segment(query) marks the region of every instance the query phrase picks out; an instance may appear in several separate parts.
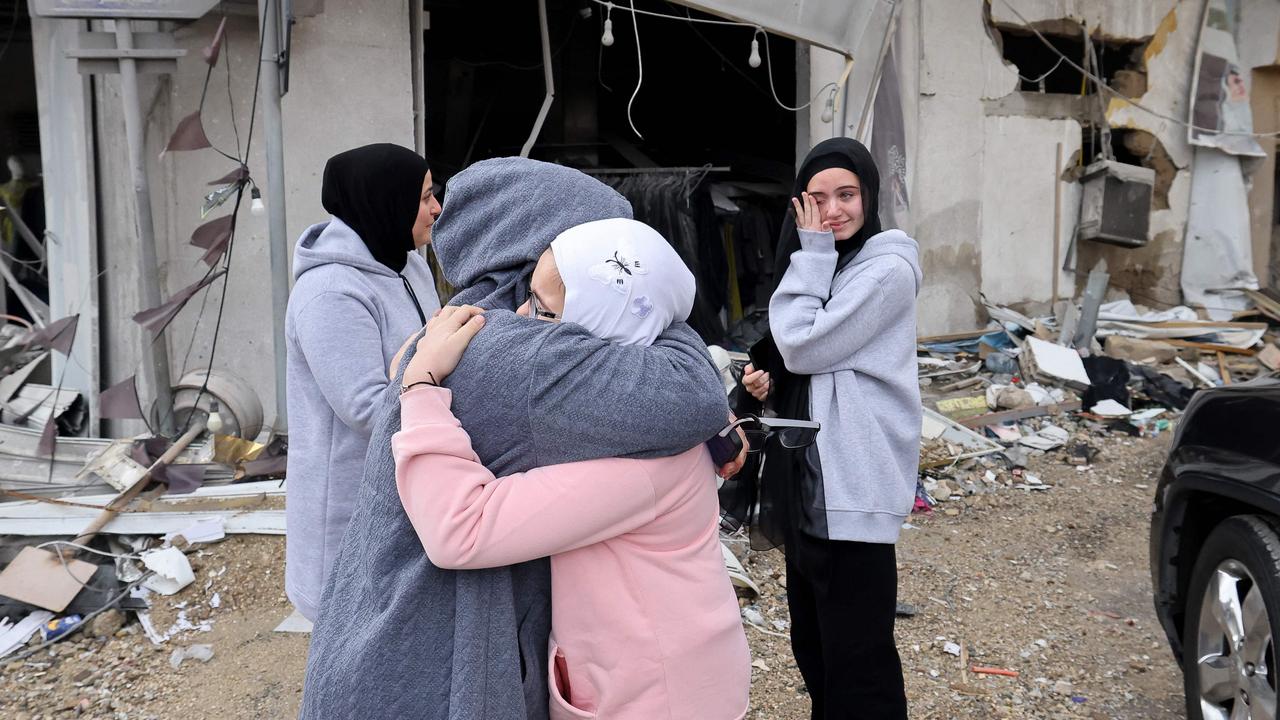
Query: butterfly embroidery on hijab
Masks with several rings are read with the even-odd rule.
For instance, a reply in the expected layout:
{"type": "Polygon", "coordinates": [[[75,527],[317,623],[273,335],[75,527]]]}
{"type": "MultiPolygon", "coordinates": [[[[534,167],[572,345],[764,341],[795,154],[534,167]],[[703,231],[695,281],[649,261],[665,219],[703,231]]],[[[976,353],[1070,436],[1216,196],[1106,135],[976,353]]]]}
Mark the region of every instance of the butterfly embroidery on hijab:
{"type": "Polygon", "coordinates": [[[612,257],[594,265],[588,270],[589,277],[601,283],[611,287],[620,294],[625,294],[629,291],[632,279],[636,275],[642,275],[647,274],[647,269],[635,255],[632,251],[624,247],[614,253],[612,257]]]}

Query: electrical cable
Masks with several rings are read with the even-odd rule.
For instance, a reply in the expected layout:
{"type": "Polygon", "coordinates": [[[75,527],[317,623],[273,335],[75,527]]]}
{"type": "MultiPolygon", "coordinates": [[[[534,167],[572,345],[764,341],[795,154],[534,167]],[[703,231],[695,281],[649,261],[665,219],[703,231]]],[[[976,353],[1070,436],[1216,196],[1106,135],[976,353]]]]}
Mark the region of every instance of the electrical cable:
{"type": "MultiPolygon", "coordinates": [[[[839,85],[834,82],[827,83],[813,97],[809,102],[798,107],[787,106],[778,97],[774,86],[771,59],[769,51],[769,33],[757,24],[745,22],[691,17],[686,9],[686,16],[680,16],[650,11],[638,10],[634,7],[634,0],[629,0],[630,7],[621,7],[608,0],[591,0],[597,4],[613,9],[631,12],[634,26],[636,15],[643,15],[692,23],[750,28],[755,32],[763,33],[765,37],[766,71],[769,76],[770,91],[776,104],[787,111],[796,112],[810,107],[827,88],[839,85]]],[[[639,43],[637,35],[637,51],[639,54],[639,43]]],[[[628,118],[630,121],[630,103],[628,109],[628,118]]],[[[636,93],[640,90],[638,82],[636,93]]]]}
{"type": "Polygon", "coordinates": [[[192,329],[192,335],[181,366],[180,377],[185,376],[187,370],[190,357],[193,350],[200,326],[204,318],[207,307],[207,302],[211,291],[206,287],[202,295],[201,305],[192,329]]]}
{"type": "Polygon", "coordinates": [[[784,104],[778,97],[775,89],[772,70],[769,33],[762,31],[765,37],[766,71],[768,75],[770,90],[776,103],[785,110],[796,112],[803,110],[811,106],[817,99],[821,95],[830,87],[838,87],[837,83],[833,82],[828,83],[818,90],[808,103],[797,107],[790,107],[784,104]]]}
{"type": "MultiPolygon", "coordinates": [[[[694,22],[715,25],[747,27],[757,27],[752,23],[746,23],[738,21],[722,20],[717,20],[706,18],[689,18],[689,22],[694,22]]],[[[634,4],[634,0],[630,0],[630,11],[633,15],[638,14],[667,19],[684,20],[678,16],[655,12],[635,9],[634,4]]],[[[629,8],[621,8],[609,0],[591,0],[597,4],[612,9],[626,10],[629,8]]]]}
{"type": "MultiPolygon", "coordinates": [[[[52,541],[35,546],[40,549],[50,546],[57,546],[54,551],[62,567],[75,582],[83,587],[98,593],[108,594],[117,588],[106,588],[93,585],[76,577],[72,572],[66,558],[63,554],[60,546],[65,545],[75,547],[81,550],[108,557],[141,560],[140,556],[122,555],[101,551],[76,543],[64,541],[52,541]]],[[[95,568],[94,575],[97,572],[95,568]]]]}
{"type": "MultiPolygon", "coordinates": [[[[224,47],[223,58],[226,76],[228,107],[231,123],[236,143],[236,150],[238,156],[241,152],[241,144],[235,110],[234,99],[232,91],[232,86],[231,59],[232,54],[230,33],[226,33],[223,40],[224,47]]],[[[224,21],[226,16],[224,10],[224,21]]]]}
{"type": "Polygon", "coordinates": [[[12,20],[3,45],[0,49],[0,60],[2,60],[8,49],[15,33],[21,9],[26,3],[14,3],[12,10],[12,20]]]}
{"type": "MultiPolygon", "coordinates": [[[[232,220],[226,253],[223,258],[223,266],[226,271],[208,359],[210,372],[206,372],[200,388],[192,405],[193,411],[188,416],[184,429],[184,433],[188,430],[195,416],[195,412],[207,391],[219,338],[229,283],[231,259],[235,243],[238,213],[243,198],[245,183],[240,183],[232,213],[232,220]]],[[[255,80],[248,132],[244,152],[246,158],[250,155],[255,126],[256,112],[264,60],[262,53],[265,42],[265,31],[268,23],[262,22],[259,36],[257,72],[255,80]]],[[[272,0],[265,0],[263,14],[272,12],[272,0]]],[[[278,63],[278,57],[269,60],[273,63],[278,63]]],[[[241,165],[246,165],[245,161],[241,160],[241,165]]]]}
{"type": "Polygon", "coordinates": [[[40,549],[51,546],[64,546],[73,547],[79,550],[105,557],[116,559],[142,560],[140,555],[121,553],[115,553],[100,550],[81,544],[70,541],[53,540],[35,546],[40,549]]]}
{"type": "MultiPolygon", "coordinates": [[[[197,115],[202,117],[210,85],[211,78],[214,68],[214,64],[207,64],[206,75],[202,87],[200,101],[198,106],[197,115]]],[[[210,148],[216,152],[230,160],[239,161],[238,158],[227,153],[219,148],[210,140],[206,137],[210,148]]]]}
{"type": "Polygon", "coordinates": [[[1260,138],[1280,137],[1280,131],[1263,133],[1230,131],[1201,127],[1177,118],[1152,109],[1110,87],[1105,80],[1090,72],[1069,58],[1050,42],[1040,31],[1006,0],[1000,0],[1041,42],[1070,66],[1092,81],[1103,91],[1149,114],[1194,131],[1221,135],[1260,138]]]}
{"type": "Polygon", "coordinates": [[[1015,71],[1015,73],[1022,81],[1034,84],[1038,84],[1040,83],[1060,67],[1065,57],[1060,57],[1057,63],[1056,63],[1047,71],[1035,79],[1028,78],[1015,71]]]}
{"type": "Polygon", "coordinates": [[[31,648],[14,656],[7,656],[3,659],[8,663],[23,660],[68,637],[85,625],[98,615],[113,607],[117,604],[136,587],[154,573],[149,571],[141,577],[128,585],[118,594],[101,607],[85,616],[77,623],[56,637],[31,648]]]}
{"type": "Polygon", "coordinates": [[[638,75],[637,84],[629,101],[627,107],[627,116],[629,124],[634,132],[639,138],[643,139],[643,135],[636,128],[632,116],[632,108],[635,98],[637,97],[643,82],[643,64],[640,41],[638,30],[638,17],[635,8],[635,0],[629,0],[637,53],[638,75]]]}
{"type": "MultiPolygon", "coordinates": [[[[690,24],[689,29],[714,53],[729,67],[746,80],[762,95],[768,97],[767,90],[746,72],[741,69],[738,64],[726,56],[704,35],[697,29],[696,25],[690,24]]],[[[694,19],[689,14],[688,8],[686,8],[686,17],[684,18],[692,23],[694,19]]]]}
{"type": "MultiPolygon", "coordinates": [[[[518,71],[530,71],[542,68],[542,61],[529,65],[517,65],[510,62],[498,60],[492,61],[470,61],[462,59],[456,59],[457,63],[466,66],[476,68],[499,66],[518,71]]],[[[578,16],[574,15],[570,28],[565,37],[551,55],[553,59],[557,58],[567,46],[573,37],[578,25],[578,16]]]]}

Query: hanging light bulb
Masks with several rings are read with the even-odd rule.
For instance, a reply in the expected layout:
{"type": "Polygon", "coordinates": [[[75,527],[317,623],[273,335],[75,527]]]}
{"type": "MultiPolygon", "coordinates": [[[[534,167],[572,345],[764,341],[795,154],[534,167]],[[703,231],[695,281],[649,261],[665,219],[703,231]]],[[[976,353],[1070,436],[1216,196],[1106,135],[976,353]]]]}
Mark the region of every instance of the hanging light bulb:
{"type": "Polygon", "coordinates": [[[756,68],[760,67],[762,61],[759,51],[759,43],[757,37],[760,31],[757,29],[757,36],[753,36],[751,43],[751,50],[748,62],[752,68],[756,68]]]}
{"type": "Polygon", "coordinates": [[[255,186],[251,189],[251,203],[250,210],[252,215],[260,217],[265,214],[265,207],[259,188],[255,186]]]}
{"type": "Polygon", "coordinates": [[[219,411],[220,410],[218,402],[212,402],[210,410],[206,420],[206,428],[210,434],[217,434],[221,432],[224,427],[224,421],[219,411]]]}
{"type": "Polygon", "coordinates": [[[614,44],[614,37],[612,29],[611,12],[613,5],[609,2],[606,6],[606,16],[603,27],[603,33],[601,39],[602,46],[609,47],[614,44]]]}
{"type": "Polygon", "coordinates": [[[821,121],[828,124],[832,122],[834,117],[834,100],[836,93],[834,89],[828,96],[821,114],[821,121]]]}

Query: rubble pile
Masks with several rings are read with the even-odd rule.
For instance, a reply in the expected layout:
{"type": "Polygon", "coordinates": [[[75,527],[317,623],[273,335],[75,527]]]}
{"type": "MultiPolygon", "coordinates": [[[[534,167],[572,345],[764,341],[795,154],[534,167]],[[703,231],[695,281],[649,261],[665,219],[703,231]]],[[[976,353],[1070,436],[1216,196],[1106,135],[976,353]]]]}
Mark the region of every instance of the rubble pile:
{"type": "Polygon", "coordinates": [[[1043,458],[1084,468],[1096,461],[1098,438],[1109,436],[1154,437],[1171,429],[1196,389],[1240,383],[1280,370],[1276,306],[1261,292],[1258,308],[1230,321],[1207,320],[1185,306],[1154,312],[1123,299],[1093,307],[1092,316],[1082,316],[1086,304],[1059,303],[1054,316],[1032,318],[1010,308],[987,305],[992,326],[971,332],[919,339],[918,373],[926,416],[921,454],[918,510],[925,511],[955,498],[1014,489],[1037,491],[1052,487],[1027,469],[1032,459],[1043,458]],[[995,444],[988,451],[975,451],[930,435],[931,411],[935,409],[950,432],[968,428],[995,444]],[[1092,334],[1077,330],[1093,326],[1092,334]]]}

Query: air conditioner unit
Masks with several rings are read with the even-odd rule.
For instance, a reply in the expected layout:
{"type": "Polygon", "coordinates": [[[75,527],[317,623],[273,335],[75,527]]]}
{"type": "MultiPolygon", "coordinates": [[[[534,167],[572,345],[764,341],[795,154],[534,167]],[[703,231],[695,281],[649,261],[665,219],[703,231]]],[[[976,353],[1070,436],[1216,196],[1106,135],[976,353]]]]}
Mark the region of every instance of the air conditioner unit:
{"type": "Polygon", "coordinates": [[[1088,165],[1081,179],[1083,193],[1080,220],[1077,232],[1077,238],[1126,247],[1140,247],[1147,244],[1151,205],[1155,176],[1154,169],[1108,160],[1100,160],[1088,165]]]}

